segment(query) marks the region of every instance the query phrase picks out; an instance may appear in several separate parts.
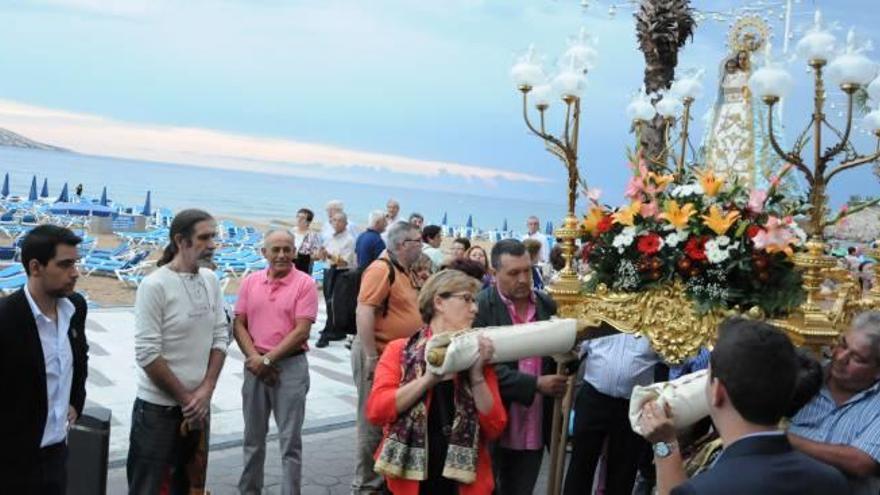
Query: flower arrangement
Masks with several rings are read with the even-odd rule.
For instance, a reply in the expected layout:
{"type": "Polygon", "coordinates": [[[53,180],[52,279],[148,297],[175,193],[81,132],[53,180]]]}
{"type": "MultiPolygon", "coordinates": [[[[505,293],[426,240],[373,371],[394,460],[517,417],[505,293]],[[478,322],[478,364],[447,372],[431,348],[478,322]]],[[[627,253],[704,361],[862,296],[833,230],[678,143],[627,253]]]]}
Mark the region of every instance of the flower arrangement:
{"type": "Polygon", "coordinates": [[[634,172],[624,192],[630,203],[614,209],[600,204],[594,191],[588,194],[591,205],[582,222],[586,235],[581,257],[593,271],[584,288],[593,292],[601,283],[615,291],[630,292],[644,290],[656,285],[680,281],[700,314],[715,309],[738,309],[744,311],[756,306],[769,316],[781,315],[802,302],[804,297],[800,273],[795,269],[790,257],[806,242],[806,233],[791,219],[803,206],[787,200],[777,191],[780,179],[792,168],[786,166],[765,190],[749,190],[738,182],[708,170],[689,171],[679,177],[650,170],[643,160],[637,159],[630,165],[634,172]]]}

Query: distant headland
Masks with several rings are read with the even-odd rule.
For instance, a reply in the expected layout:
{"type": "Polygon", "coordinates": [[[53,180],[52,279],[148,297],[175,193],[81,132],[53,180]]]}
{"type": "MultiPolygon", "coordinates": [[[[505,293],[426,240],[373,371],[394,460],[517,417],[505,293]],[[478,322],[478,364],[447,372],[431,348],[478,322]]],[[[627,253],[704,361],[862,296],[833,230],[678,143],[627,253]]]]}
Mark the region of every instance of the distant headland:
{"type": "Polygon", "coordinates": [[[33,149],[51,151],[70,152],[70,150],[38,142],[25,137],[6,129],[0,128],[0,146],[16,148],[33,149]]]}

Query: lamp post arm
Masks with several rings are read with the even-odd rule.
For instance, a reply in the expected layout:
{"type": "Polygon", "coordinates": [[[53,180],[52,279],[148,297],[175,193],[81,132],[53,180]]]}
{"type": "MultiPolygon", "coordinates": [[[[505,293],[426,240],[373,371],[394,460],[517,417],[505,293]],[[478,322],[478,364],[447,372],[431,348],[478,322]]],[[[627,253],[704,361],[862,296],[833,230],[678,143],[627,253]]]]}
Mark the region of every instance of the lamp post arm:
{"type": "Polygon", "coordinates": [[[853,92],[847,92],[848,97],[846,126],[838,144],[828,149],[822,157],[822,161],[827,163],[829,161],[835,156],[844,150],[848,144],[851,133],[853,116],[854,100],[854,96],[853,92]]]}
{"type": "Polygon", "coordinates": [[[553,136],[548,133],[543,132],[536,129],[529,119],[528,114],[527,93],[523,92],[523,117],[528,129],[534,134],[544,140],[552,143],[560,148],[564,149],[563,143],[553,136]]]}
{"type": "Polygon", "coordinates": [[[570,126],[572,110],[572,103],[570,99],[565,99],[566,107],[566,112],[564,128],[563,137],[564,142],[568,147],[570,144],[570,126]]]}
{"type": "Polygon", "coordinates": [[[806,179],[809,184],[813,184],[814,178],[812,172],[803,163],[800,157],[796,155],[783,150],[775,136],[773,120],[773,110],[774,104],[770,104],[768,111],[768,132],[771,145],[775,152],[783,159],[787,161],[800,170],[804,174],[806,179]]]}
{"type": "Polygon", "coordinates": [[[880,158],[880,151],[878,151],[873,154],[866,156],[858,157],[852,160],[844,162],[836,167],[828,174],[826,180],[825,178],[826,183],[830,182],[831,178],[843,171],[860,166],[864,164],[876,161],[880,158]]]}

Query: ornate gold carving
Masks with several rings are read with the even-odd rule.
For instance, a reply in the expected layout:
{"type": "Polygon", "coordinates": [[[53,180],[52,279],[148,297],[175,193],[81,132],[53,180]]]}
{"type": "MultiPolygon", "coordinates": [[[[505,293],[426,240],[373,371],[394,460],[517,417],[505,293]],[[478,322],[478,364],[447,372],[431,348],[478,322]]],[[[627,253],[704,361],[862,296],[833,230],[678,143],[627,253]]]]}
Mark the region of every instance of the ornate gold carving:
{"type": "Polygon", "coordinates": [[[762,48],[768,39],[770,32],[770,28],[766,22],[760,17],[756,15],[747,15],[739,18],[729,32],[728,37],[728,45],[734,53],[741,51],[755,52],[762,48]]]}
{"type": "MultiPolygon", "coordinates": [[[[559,312],[561,316],[585,320],[594,328],[605,322],[624,333],[637,333],[646,337],[651,341],[652,348],[667,362],[677,363],[697,353],[702,346],[710,346],[714,341],[718,324],[727,314],[718,310],[702,315],[697,314],[682,285],[675,283],[654,288],[647,291],[628,293],[612,292],[603,285],[594,293],[582,294],[579,301],[573,304],[560,303],[559,312]]],[[[587,338],[590,329],[579,333],[579,339],[587,338]]]]}

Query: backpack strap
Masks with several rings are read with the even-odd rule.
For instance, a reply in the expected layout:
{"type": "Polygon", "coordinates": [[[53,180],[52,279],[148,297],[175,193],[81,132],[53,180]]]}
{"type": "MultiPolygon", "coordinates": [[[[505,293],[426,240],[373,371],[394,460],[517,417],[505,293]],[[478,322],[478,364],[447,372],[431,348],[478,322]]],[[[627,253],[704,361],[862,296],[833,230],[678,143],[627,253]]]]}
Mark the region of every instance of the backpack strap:
{"type": "Polygon", "coordinates": [[[380,307],[381,314],[383,318],[387,316],[389,308],[390,296],[392,287],[395,281],[396,273],[396,268],[398,265],[394,260],[390,260],[386,258],[378,258],[387,264],[389,271],[388,278],[389,288],[389,292],[380,307]]]}

